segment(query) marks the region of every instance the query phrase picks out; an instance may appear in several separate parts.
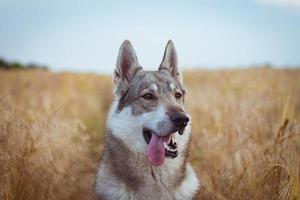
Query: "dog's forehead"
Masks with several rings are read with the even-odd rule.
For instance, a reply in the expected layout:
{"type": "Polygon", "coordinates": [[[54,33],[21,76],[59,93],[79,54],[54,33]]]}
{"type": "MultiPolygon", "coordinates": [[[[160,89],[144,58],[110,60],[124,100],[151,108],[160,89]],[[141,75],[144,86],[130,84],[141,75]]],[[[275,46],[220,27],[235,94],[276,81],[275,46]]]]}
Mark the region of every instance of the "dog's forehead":
{"type": "Polygon", "coordinates": [[[174,79],[169,73],[165,73],[160,71],[141,71],[133,78],[132,83],[132,87],[136,87],[139,86],[138,90],[149,89],[151,90],[164,92],[169,91],[173,91],[177,88],[182,90],[182,86],[179,83],[179,82],[174,79]]]}

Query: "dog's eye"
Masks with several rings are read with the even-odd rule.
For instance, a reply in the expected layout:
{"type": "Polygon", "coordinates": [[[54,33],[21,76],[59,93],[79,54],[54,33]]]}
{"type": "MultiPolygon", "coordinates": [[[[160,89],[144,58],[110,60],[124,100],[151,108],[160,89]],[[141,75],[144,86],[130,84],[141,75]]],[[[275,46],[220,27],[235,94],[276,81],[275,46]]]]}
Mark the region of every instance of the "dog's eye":
{"type": "Polygon", "coordinates": [[[142,97],[147,100],[151,100],[154,99],[154,95],[150,94],[152,93],[146,93],[148,94],[144,94],[142,97]]]}
{"type": "Polygon", "coordinates": [[[175,98],[178,99],[180,99],[182,96],[182,94],[178,92],[175,93],[175,98]]]}

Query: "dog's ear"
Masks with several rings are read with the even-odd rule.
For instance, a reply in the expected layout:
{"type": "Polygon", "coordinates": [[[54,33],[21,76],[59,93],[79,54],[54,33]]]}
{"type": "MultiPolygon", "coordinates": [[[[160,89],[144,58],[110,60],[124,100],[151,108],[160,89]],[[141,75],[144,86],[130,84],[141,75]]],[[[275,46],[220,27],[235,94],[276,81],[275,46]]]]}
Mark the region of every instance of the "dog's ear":
{"type": "Polygon", "coordinates": [[[165,49],[164,56],[159,68],[159,70],[165,70],[169,72],[172,76],[180,82],[182,83],[182,78],[180,73],[178,69],[178,64],[177,55],[173,42],[170,40],[169,40],[165,49]]]}
{"type": "Polygon", "coordinates": [[[128,83],[132,78],[137,70],[142,68],[138,65],[138,60],[135,52],[129,40],[125,40],[122,44],[119,50],[118,58],[117,59],[116,68],[114,72],[114,76],[113,78],[114,82],[117,86],[122,82],[124,81],[128,83]]]}

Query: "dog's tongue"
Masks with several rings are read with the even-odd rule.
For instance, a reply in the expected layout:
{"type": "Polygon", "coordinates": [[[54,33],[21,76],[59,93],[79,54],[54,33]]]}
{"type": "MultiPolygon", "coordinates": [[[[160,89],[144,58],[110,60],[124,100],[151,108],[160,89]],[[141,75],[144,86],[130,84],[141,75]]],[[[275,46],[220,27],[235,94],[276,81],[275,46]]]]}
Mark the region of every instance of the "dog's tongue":
{"type": "Polygon", "coordinates": [[[157,166],[162,165],[164,161],[165,155],[165,153],[164,142],[168,143],[168,141],[170,138],[170,136],[161,137],[154,134],[152,134],[152,136],[147,148],[147,156],[152,165],[157,166]]]}

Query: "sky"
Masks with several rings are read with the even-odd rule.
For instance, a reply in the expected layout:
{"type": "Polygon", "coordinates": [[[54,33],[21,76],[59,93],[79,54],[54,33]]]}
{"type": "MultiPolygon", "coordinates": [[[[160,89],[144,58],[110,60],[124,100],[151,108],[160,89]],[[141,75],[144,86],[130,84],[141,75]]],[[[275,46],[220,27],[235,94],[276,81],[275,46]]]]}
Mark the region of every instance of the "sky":
{"type": "Polygon", "coordinates": [[[130,40],[136,51],[140,64],[146,69],[153,70],[157,69],[162,59],[165,46],[168,40],[172,39],[177,50],[179,64],[183,69],[190,68],[209,68],[213,69],[224,68],[245,67],[267,63],[277,66],[286,67],[300,67],[300,0],[198,0],[176,1],[172,0],[160,1],[156,0],[144,1],[91,0],[87,1],[65,0],[0,0],[0,57],[9,61],[18,61],[26,64],[34,63],[48,66],[52,71],[72,71],[106,73],[111,73],[114,69],[119,48],[122,42],[126,39],[130,40]]]}

